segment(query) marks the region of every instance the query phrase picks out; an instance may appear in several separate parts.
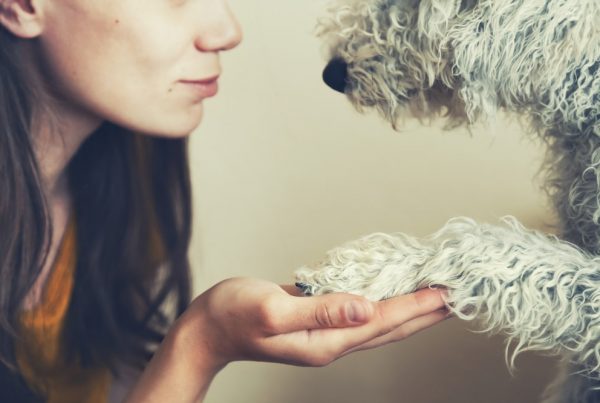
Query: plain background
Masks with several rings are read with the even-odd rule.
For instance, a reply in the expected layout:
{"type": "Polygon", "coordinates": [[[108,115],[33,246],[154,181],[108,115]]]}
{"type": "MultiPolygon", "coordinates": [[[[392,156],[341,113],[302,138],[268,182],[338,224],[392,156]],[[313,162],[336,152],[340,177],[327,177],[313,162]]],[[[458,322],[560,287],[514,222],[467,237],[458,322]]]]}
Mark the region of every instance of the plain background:
{"type": "MultiPolygon", "coordinates": [[[[222,56],[224,71],[219,96],[206,102],[204,121],[190,139],[195,213],[191,255],[197,294],[219,281],[232,276],[252,276],[291,284],[295,268],[322,258],[326,251],[344,242],[372,232],[404,232],[422,237],[436,230],[453,216],[467,216],[495,224],[502,215],[513,215],[529,227],[547,229],[553,218],[540,185],[543,177],[535,177],[543,158],[543,148],[522,130],[518,124],[502,117],[488,127],[476,127],[472,137],[465,129],[443,132],[440,123],[428,128],[409,120],[400,133],[394,131],[375,114],[359,115],[342,95],[329,90],[321,81],[321,72],[326,60],[319,41],[313,34],[316,21],[325,11],[323,0],[234,0],[230,3],[242,24],[246,38],[240,47],[222,56]]],[[[554,374],[557,360],[526,352],[517,359],[517,374],[511,378],[504,361],[504,338],[475,333],[472,325],[453,319],[396,344],[346,357],[325,368],[304,368],[248,362],[231,364],[217,377],[207,397],[207,403],[243,402],[248,403],[361,403],[367,402],[480,403],[533,403],[554,374]]]]}

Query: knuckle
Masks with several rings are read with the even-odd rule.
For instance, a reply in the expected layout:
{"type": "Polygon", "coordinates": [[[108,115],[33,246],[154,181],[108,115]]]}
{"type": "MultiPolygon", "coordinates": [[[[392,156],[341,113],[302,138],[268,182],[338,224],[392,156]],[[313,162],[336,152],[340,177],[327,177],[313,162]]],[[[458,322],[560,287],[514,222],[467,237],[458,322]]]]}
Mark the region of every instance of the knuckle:
{"type": "Polygon", "coordinates": [[[396,331],[396,333],[392,341],[400,341],[405,339],[410,335],[407,331],[407,330],[401,327],[396,331]]]}
{"type": "Polygon", "coordinates": [[[324,367],[330,364],[334,359],[332,355],[327,353],[322,353],[320,354],[315,354],[309,357],[308,360],[308,364],[313,367],[324,367]]]}
{"type": "Polygon", "coordinates": [[[383,311],[380,309],[375,309],[375,314],[374,314],[376,322],[376,323],[381,324],[381,327],[386,328],[392,326],[390,318],[387,318],[383,311]]]}
{"type": "Polygon", "coordinates": [[[412,301],[416,309],[419,310],[423,308],[424,306],[424,296],[422,292],[416,292],[410,295],[412,295],[412,301]]]}
{"type": "Polygon", "coordinates": [[[279,327],[278,318],[277,312],[278,312],[277,307],[279,303],[275,298],[271,297],[266,297],[261,303],[257,311],[258,321],[267,332],[276,332],[279,327]]]}
{"type": "Polygon", "coordinates": [[[334,323],[330,307],[326,304],[320,304],[315,311],[315,322],[321,327],[333,327],[334,323]]]}
{"type": "Polygon", "coordinates": [[[374,315],[376,320],[381,323],[386,323],[387,319],[386,316],[380,306],[375,306],[375,308],[374,315]]]}
{"type": "Polygon", "coordinates": [[[380,337],[384,336],[388,334],[392,331],[392,328],[388,325],[384,325],[378,329],[375,337],[380,337]]]}
{"type": "Polygon", "coordinates": [[[421,313],[428,312],[436,308],[436,302],[435,295],[427,289],[424,289],[412,294],[412,301],[414,306],[417,313],[421,313]]]}
{"type": "Polygon", "coordinates": [[[378,311],[378,320],[379,326],[376,331],[376,337],[378,337],[386,335],[393,331],[399,325],[398,323],[394,323],[391,321],[386,319],[382,313],[378,311]]]}

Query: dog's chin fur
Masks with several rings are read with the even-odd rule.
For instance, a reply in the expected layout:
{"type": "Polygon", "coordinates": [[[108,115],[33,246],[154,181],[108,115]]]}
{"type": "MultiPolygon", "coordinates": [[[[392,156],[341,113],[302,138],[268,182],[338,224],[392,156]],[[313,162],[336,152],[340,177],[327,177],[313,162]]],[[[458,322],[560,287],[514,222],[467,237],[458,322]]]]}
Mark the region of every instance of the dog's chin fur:
{"type": "Polygon", "coordinates": [[[571,365],[548,389],[543,402],[600,402],[600,123],[600,1],[594,0],[335,0],[317,29],[331,56],[348,64],[346,96],[359,111],[372,107],[397,130],[405,116],[418,117],[422,122],[445,116],[447,129],[492,121],[499,109],[519,117],[526,132],[538,134],[549,147],[544,167],[547,174],[546,189],[559,215],[560,239],[525,229],[512,218],[497,226],[478,224],[468,219],[453,220],[426,241],[401,234],[375,234],[333,250],[323,262],[301,268],[296,276],[312,294],[339,291],[358,293],[373,299],[386,298],[435,284],[450,288],[448,307],[464,320],[478,319],[484,331],[504,332],[513,343],[509,368],[519,351],[538,350],[562,355],[571,365]]]}

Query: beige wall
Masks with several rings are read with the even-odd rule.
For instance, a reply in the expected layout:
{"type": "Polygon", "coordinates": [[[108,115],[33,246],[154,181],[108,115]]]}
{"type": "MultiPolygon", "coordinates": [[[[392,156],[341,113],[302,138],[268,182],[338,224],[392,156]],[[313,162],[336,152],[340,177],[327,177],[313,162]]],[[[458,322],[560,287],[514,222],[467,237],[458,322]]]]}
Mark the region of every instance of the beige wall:
{"type": "MultiPolygon", "coordinates": [[[[464,130],[447,133],[409,121],[403,133],[395,133],[374,115],[365,116],[355,113],[344,97],[325,88],[319,76],[324,62],[311,29],[322,10],[321,0],[233,0],[232,5],[245,29],[245,42],[233,52],[223,56],[224,72],[219,96],[207,102],[205,121],[193,135],[191,154],[195,195],[195,230],[191,253],[195,274],[195,289],[199,293],[221,279],[239,275],[260,277],[282,283],[291,283],[293,269],[322,257],[325,251],[343,242],[374,231],[402,231],[417,235],[429,234],[453,216],[464,215],[494,222],[502,215],[513,214],[527,225],[540,228],[551,220],[545,200],[533,178],[542,158],[542,149],[523,136],[517,124],[502,120],[490,128],[478,128],[473,138],[464,130]]],[[[473,403],[533,402],[551,376],[556,362],[528,353],[517,359],[518,373],[511,379],[504,364],[503,338],[472,333],[463,323],[453,319],[398,344],[344,358],[326,368],[315,369],[253,363],[233,363],[217,377],[206,402],[277,403],[281,402],[350,403],[376,402],[473,403]]]]}

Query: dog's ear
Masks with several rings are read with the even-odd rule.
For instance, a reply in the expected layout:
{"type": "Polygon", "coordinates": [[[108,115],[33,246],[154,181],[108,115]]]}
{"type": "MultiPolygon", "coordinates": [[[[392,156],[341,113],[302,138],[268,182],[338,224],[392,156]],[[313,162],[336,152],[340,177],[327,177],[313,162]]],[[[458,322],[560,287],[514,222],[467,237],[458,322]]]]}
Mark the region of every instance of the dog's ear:
{"type": "Polygon", "coordinates": [[[340,58],[335,58],[330,61],[326,67],[323,72],[323,79],[326,84],[331,88],[339,92],[344,93],[347,86],[348,73],[347,68],[348,67],[346,62],[340,58]]]}

